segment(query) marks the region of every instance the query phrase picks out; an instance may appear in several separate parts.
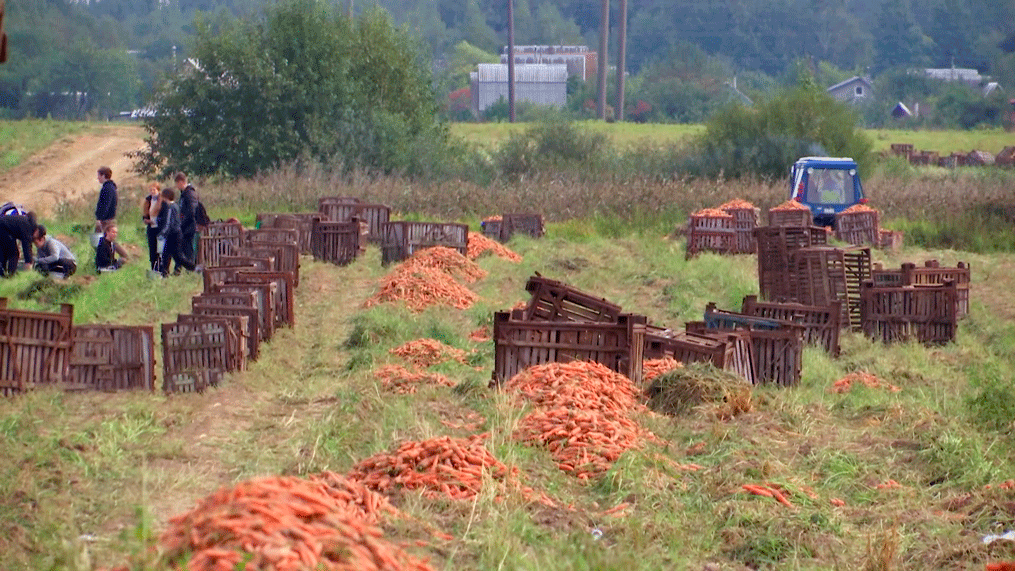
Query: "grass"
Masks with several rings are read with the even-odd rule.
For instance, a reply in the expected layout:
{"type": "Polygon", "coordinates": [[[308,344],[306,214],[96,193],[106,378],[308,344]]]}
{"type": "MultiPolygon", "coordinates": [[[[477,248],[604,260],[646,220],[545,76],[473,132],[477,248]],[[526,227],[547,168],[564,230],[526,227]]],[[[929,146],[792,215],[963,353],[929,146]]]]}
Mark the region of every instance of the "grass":
{"type": "Polygon", "coordinates": [[[867,130],[868,134],[874,142],[875,151],[888,151],[893,143],[913,144],[915,149],[922,150],[936,151],[942,156],[957,152],[967,153],[973,150],[983,150],[995,155],[1004,148],[1015,143],[1012,134],[996,127],[996,129],[948,130],[922,130],[876,129],[867,130]]]}
{"type": "Polygon", "coordinates": [[[90,128],[89,123],[45,120],[28,119],[24,120],[0,120],[0,173],[10,169],[22,163],[26,158],[43,149],[62,137],[79,133],[90,128]]]}
{"type": "MultiPolygon", "coordinates": [[[[426,529],[410,521],[427,521],[455,538],[427,554],[437,569],[700,569],[708,563],[718,568],[807,569],[983,568],[983,561],[1013,556],[1007,545],[982,546],[978,538],[1006,520],[1004,492],[983,487],[1009,478],[1015,463],[1012,430],[996,398],[1011,399],[1013,371],[1007,354],[1015,332],[1001,297],[978,297],[956,343],[936,349],[907,344],[886,347],[847,333],[839,360],[808,348],[800,387],[754,389],[755,410],[726,423],[693,413],[674,417],[638,417],[665,442],[625,454],[604,477],[586,486],[554,469],[545,451],[521,445],[510,437],[523,411],[503,394],[484,388],[494,361],[490,345],[469,341],[468,334],[498,311],[525,299],[524,281],[534,270],[596,293],[672,328],[699,316],[707,300],[729,309],[755,290],[752,258],[705,256],[685,261],[681,245],[653,229],[621,231],[618,224],[578,220],[552,225],[543,240],[516,239],[509,245],[526,258],[519,264],[486,257],[478,261],[491,275],[474,286],[482,301],[470,310],[431,309],[417,315],[397,306],[361,307],[383,273],[377,248],[344,269],[306,261],[297,295],[297,327],[279,332],[247,372],[231,376],[223,387],[201,395],[34,393],[0,402],[0,432],[9,444],[0,455],[0,524],[6,568],[84,569],[121,563],[153,541],[169,516],[185,511],[214,488],[259,475],[346,471],[359,460],[405,440],[459,433],[440,423],[475,411],[485,417],[490,449],[502,462],[518,467],[526,484],[546,493],[566,509],[531,504],[510,493],[487,491],[471,504],[433,501],[408,493],[397,501],[414,520],[386,525],[387,533],[400,540],[431,539],[426,529]],[[377,365],[399,361],[388,350],[416,337],[433,337],[470,353],[469,365],[447,364],[438,369],[460,383],[457,389],[425,388],[414,395],[384,394],[372,374],[377,365]],[[860,387],[842,395],[829,392],[832,381],[853,370],[868,371],[903,387],[899,394],[860,387]],[[741,483],[773,481],[792,491],[794,510],[739,491],[741,483]],[[602,511],[625,500],[634,506],[627,517],[599,517],[602,511]],[[701,471],[677,471],[668,462],[700,464],[701,471]],[[901,488],[876,488],[891,479],[901,488]],[[830,505],[831,497],[844,500],[842,509],[830,505]],[[705,443],[694,457],[687,449],[705,443]]],[[[151,322],[170,320],[201,286],[189,277],[150,283],[127,271],[101,277],[70,296],[82,321],[98,318],[83,308],[107,307],[110,321],[151,322]]],[[[903,259],[970,260],[978,285],[997,256],[906,249],[903,259]]],[[[28,281],[28,275],[0,283],[0,291],[10,296],[28,281]]],[[[1001,291],[1010,291],[1013,273],[992,275],[1001,291]]],[[[18,301],[42,309],[38,301],[18,301]]]]}

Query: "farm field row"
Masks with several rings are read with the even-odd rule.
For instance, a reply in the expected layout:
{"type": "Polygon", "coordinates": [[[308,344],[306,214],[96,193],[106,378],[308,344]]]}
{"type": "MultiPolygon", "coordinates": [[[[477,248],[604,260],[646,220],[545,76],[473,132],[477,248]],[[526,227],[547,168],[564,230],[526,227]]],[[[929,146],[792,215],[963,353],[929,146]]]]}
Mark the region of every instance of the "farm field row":
{"type": "MultiPolygon", "coordinates": [[[[377,247],[343,269],[304,259],[295,328],[278,332],[248,371],[231,375],[223,386],[200,395],[37,393],[0,402],[0,428],[6,441],[0,478],[0,544],[12,568],[86,569],[121,564],[155,542],[171,517],[185,512],[216,489],[261,476],[348,473],[362,460],[412,441],[486,434],[484,445],[495,458],[516,472],[526,493],[487,476],[480,494],[465,501],[391,489],[389,499],[405,517],[381,521],[387,539],[409,545],[435,569],[728,569],[933,568],[982,569],[985,561],[1015,557],[1010,541],[985,545],[979,540],[1007,519],[1012,492],[996,486],[1011,477],[1015,463],[1011,437],[977,401],[990,378],[1011,382],[1010,345],[1015,336],[1008,293],[1015,284],[1015,256],[906,249],[876,257],[887,266],[933,258],[948,266],[964,260],[974,268],[971,315],[961,323],[957,342],[934,349],[911,344],[884,346],[847,333],[838,360],[808,347],[799,387],[755,387],[751,411],[724,421],[699,408],[670,416],[640,412],[631,418],[657,436],[622,454],[606,472],[587,483],[556,467],[550,453],[517,438],[523,417],[533,410],[506,391],[486,388],[493,365],[492,343],[473,334],[490,328],[493,313],[526,300],[525,280],[535,272],[572,284],[673,329],[698,318],[709,300],[734,310],[744,295],[758,292],[752,256],[683,258],[683,241],[635,232],[607,238],[590,232],[576,240],[571,223],[551,226],[543,240],[518,238],[507,244],[523,257],[519,263],[487,255],[476,260],[486,276],[465,285],[479,299],[467,309],[436,306],[417,314],[396,303],[364,307],[392,268],[382,268],[377,247]],[[414,392],[396,392],[380,373],[386,366],[410,366],[391,350],[423,338],[460,350],[463,358],[420,369],[449,379],[452,386],[419,384],[414,392]],[[899,392],[860,386],[841,394],[832,387],[850,372],[866,372],[900,388],[899,392]],[[792,507],[743,490],[755,482],[784,489],[792,507]]],[[[78,322],[156,323],[175,319],[201,287],[197,275],[151,283],[137,265],[117,274],[79,280],[81,287],[62,298],[82,308],[78,322]]],[[[32,289],[33,277],[21,275],[0,284],[0,295],[13,299],[32,289]]],[[[13,303],[45,308],[36,295],[13,303]]]]}

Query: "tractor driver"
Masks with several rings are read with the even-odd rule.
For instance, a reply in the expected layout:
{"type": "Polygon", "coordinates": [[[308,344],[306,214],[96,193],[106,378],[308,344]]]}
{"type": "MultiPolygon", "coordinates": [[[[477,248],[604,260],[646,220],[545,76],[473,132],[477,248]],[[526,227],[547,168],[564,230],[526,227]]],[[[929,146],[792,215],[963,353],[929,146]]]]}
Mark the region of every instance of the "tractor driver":
{"type": "Polygon", "coordinates": [[[823,169],[818,179],[817,184],[819,198],[819,202],[823,204],[845,204],[844,173],[836,169],[823,169]]]}

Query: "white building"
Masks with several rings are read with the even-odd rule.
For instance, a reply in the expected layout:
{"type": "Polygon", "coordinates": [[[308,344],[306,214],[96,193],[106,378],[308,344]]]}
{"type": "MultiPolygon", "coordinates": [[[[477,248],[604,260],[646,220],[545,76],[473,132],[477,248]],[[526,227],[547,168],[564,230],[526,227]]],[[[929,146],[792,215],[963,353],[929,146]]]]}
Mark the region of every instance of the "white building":
{"type": "MultiPolygon", "coordinates": [[[[568,73],[567,66],[563,64],[516,64],[514,68],[515,74],[515,102],[528,101],[536,104],[563,107],[567,102],[567,85],[568,73]]],[[[488,108],[499,101],[503,97],[506,101],[509,95],[508,76],[508,63],[498,64],[479,64],[476,72],[470,73],[470,86],[473,113],[479,116],[488,108]]]]}

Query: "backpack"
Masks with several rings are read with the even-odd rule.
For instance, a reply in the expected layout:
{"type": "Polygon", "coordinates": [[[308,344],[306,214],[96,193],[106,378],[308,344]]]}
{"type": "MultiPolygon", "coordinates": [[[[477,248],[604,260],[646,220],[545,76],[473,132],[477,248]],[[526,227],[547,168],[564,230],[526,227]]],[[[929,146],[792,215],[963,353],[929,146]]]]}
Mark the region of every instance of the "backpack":
{"type": "Polygon", "coordinates": [[[195,207],[194,216],[195,223],[199,226],[206,226],[210,224],[211,220],[207,212],[205,207],[199,199],[195,207]]]}

